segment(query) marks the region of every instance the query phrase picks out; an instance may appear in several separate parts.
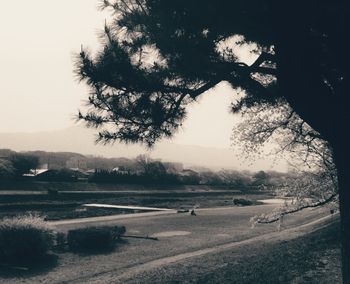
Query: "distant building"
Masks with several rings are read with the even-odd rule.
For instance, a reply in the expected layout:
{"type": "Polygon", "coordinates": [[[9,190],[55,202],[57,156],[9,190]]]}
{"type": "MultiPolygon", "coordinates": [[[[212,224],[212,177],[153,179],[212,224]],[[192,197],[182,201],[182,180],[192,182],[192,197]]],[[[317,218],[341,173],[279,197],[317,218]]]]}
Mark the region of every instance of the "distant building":
{"type": "Polygon", "coordinates": [[[66,161],[66,168],[74,168],[85,169],[87,168],[87,164],[86,159],[84,159],[80,157],[71,157],[70,159],[66,161]]]}
{"type": "Polygon", "coordinates": [[[43,168],[39,169],[32,169],[28,172],[30,173],[26,173],[22,175],[25,177],[35,177],[44,173],[48,171],[48,169],[46,168],[43,168]]]}
{"type": "Polygon", "coordinates": [[[85,173],[89,175],[89,176],[95,174],[97,170],[95,169],[88,169],[90,170],[86,170],[85,173]]]}
{"type": "Polygon", "coordinates": [[[60,181],[64,182],[87,180],[88,178],[88,174],[78,169],[72,168],[74,169],[50,169],[36,175],[35,178],[42,181],[60,181]]]}
{"type": "Polygon", "coordinates": [[[127,175],[130,174],[130,170],[125,169],[122,165],[121,167],[116,167],[112,169],[112,173],[113,172],[123,175],[127,175]]]}

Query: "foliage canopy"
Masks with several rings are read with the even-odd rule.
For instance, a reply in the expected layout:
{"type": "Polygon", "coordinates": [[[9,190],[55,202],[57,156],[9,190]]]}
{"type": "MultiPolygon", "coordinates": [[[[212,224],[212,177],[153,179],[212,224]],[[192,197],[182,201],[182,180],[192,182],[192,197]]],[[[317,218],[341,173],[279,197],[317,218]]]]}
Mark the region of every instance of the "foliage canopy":
{"type": "MultiPolygon", "coordinates": [[[[90,110],[86,113],[79,113],[79,117],[84,120],[91,126],[102,127],[99,133],[99,140],[107,142],[117,140],[128,142],[143,142],[151,145],[159,138],[172,135],[186,116],[186,106],[195,100],[199,95],[223,81],[229,82],[233,88],[243,89],[247,95],[232,107],[236,111],[263,102],[274,103],[277,97],[284,97],[300,115],[304,115],[313,128],[327,137],[323,124],[329,125],[329,120],[320,121],[307,114],[302,105],[317,101],[317,107],[313,112],[320,114],[335,108],[345,109],[339,102],[326,99],[334,91],[344,89],[344,47],[336,43],[344,30],[345,15],[341,5],[329,5],[328,1],[295,1],[286,3],[278,1],[227,1],[199,1],[117,0],[101,2],[101,9],[111,9],[113,17],[110,23],[106,23],[103,36],[103,46],[97,54],[93,55],[83,48],[76,62],[76,72],[81,80],[85,80],[91,88],[89,99],[90,110]],[[280,85],[290,80],[281,76],[284,70],[288,64],[289,74],[297,77],[299,87],[291,90],[291,94],[279,91],[280,85]],[[244,44],[251,44],[256,55],[254,63],[249,65],[238,56],[236,50],[244,44]]],[[[341,110],[333,115],[345,115],[341,110]]]]}

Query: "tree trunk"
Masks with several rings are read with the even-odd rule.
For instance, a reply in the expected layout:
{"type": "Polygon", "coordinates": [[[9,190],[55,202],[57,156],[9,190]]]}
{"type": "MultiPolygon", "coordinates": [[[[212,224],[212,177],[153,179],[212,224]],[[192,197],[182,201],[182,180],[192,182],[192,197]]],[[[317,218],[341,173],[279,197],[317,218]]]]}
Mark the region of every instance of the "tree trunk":
{"type": "Polygon", "coordinates": [[[350,103],[350,80],[348,47],[341,42],[348,26],[345,14],[340,15],[339,11],[345,11],[346,1],[341,1],[342,8],[338,8],[339,24],[331,26],[337,30],[332,30],[332,45],[311,33],[311,26],[305,27],[303,21],[294,21],[301,5],[290,4],[288,13],[282,0],[276,8],[277,21],[280,25],[276,33],[276,43],[275,47],[277,68],[278,72],[277,77],[281,92],[296,113],[315,130],[321,134],[323,139],[329,142],[333,150],[333,157],[337,170],[340,205],[341,225],[342,259],[343,283],[350,284],[350,144],[347,135],[350,119],[349,107],[350,103]],[[322,63],[327,65],[329,71],[336,66],[341,78],[334,84],[335,88],[330,88],[325,82],[325,72],[322,63]],[[328,61],[329,57],[333,59],[328,61]]]}
{"type": "MultiPolygon", "coordinates": [[[[350,165],[350,150],[348,145],[346,145],[348,141],[345,136],[346,136],[346,128],[342,128],[343,135],[337,137],[336,141],[333,145],[333,151],[335,163],[337,168],[338,178],[338,182],[340,205],[341,227],[342,258],[343,284],[350,284],[350,165]]],[[[345,121],[342,123],[345,124],[345,121]]]]}
{"type": "Polygon", "coordinates": [[[309,54],[305,54],[301,47],[297,45],[301,41],[294,40],[299,35],[292,30],[287,33],[288,37],[279,44],[276,48],[276,53],[278,57],[278,80],[283,94],[291,106],[300,116],[305,121],[314,129],[320,133],[324,139],[328,141],[332,147],[334,160],[337,169],[338,177],[338,184],[340,204],[341,226],[342,256],[343,284],[350,284],[350,148],[347,133],[350,119],[348,114],[349,110],[344,107],[349,105],[349,99],[348,92],[337,93],[337,96],[328,91],[321,85],[317,83],[317,73],[303,67],[303,62],[307,61],[309,54]],[[294,54],[284,55],[288,53],[289,48],[292,44],[296,45],[294,49],[294,54]],[[291,75],[296,74],[296,78],[291,75]]]}

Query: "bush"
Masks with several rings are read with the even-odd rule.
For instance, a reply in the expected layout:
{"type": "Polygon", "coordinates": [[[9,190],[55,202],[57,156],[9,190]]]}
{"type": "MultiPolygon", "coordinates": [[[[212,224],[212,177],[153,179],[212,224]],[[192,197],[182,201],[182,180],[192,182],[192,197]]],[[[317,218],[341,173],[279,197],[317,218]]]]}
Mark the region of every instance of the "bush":
{"type": "Polygon", "coordinates": [[[115,227],[107,226],[101,226],[97,227],[89,227],[77,229],[69,230],[67,238],[68,245],[71,251],[77,251],[102,250],[110,250],[114,248],[115,242],[121,235],[125,233],[125,226],[113,226],[115,227]]]}
{"type": "Polygon", "coordinates": [[[7,262],[11,262],[15,261],[20,262],[25,262],[29,260],[37,260],[45,256],[50,248],[52,247],[54,238],[53,232],[47,224],[39,216],[28,214],[30,215],[19,216],[10,218],[6,218],[0,221],[0,260],[7,262]]]}
{"type": "Polygon", "coordinates": [[[234,206],[235,205],[242,206],[246,206],[253,205],[253,202],[250,200],[242,198],[237,198],[239,199],[233,199],[234,206]]]}

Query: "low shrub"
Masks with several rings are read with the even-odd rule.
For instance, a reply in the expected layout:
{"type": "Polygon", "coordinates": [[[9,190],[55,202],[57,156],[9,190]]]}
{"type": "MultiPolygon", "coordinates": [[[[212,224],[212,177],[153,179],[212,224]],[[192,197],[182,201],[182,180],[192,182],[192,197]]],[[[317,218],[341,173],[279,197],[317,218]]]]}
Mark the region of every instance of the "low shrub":
{"type": "Polygon", "coordinates": [[[235,205],[242,206],[246,206],[253,205],[253,201],[252,201],[248,199],[240,198],[236,199],[233,199],[233,204],[235,205]]]}
{"type": "Polygon", "coordinates": [[[70,230],[68,232],[67,239],[68,245],[70,250],[75,251],[82,251],[105,250],[111,250],[114,248],[115,242],[121,235],[125,233],[125,226],[101,226],[97,227],[93,227],[89,227],[70,230]]]}
{"type": "Polygon", "coordinates": [[[5,218],[0,221],[0,260],[6,262],[23,262],[40,259],[45,256],[50,248],[52,247],[54,238],[53,232],[49,226],[39,216],[30,214],[22,216],[18,216],[10,218],[5,218]]]}

